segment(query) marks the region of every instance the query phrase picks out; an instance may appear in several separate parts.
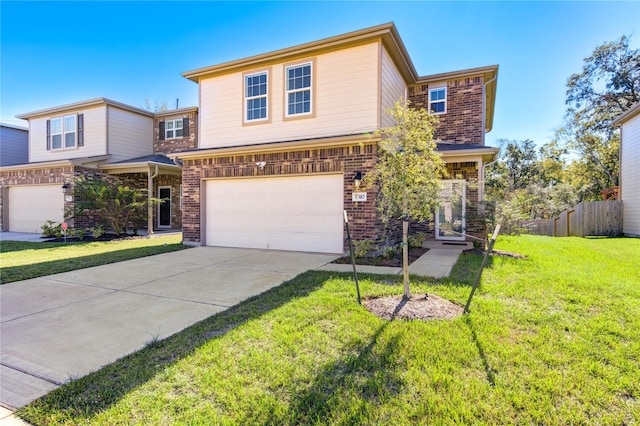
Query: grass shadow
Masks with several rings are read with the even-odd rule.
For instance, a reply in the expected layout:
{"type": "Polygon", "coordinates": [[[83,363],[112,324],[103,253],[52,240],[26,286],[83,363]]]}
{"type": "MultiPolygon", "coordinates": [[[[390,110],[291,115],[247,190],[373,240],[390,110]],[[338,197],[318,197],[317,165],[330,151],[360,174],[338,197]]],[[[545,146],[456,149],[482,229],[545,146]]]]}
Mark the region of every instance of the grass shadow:
{"type": "Polygon", "coordinates": [[[340,424],[362,424],[366,418],[367,403],[373,402],[377,404],[400,393],[405,385],[402,375],[398,373],[398,349],[401,345],[399,333],[386,339],[383,345],[379,345],[379,340],[391,322],[385,321],[370,338],[368,343],[360,346],[356,353],[325,365],[304,390],[293,398],[285,418],[273,416],[262,424],[314,424],[330,422],[335,412],[340,412],[340,407],[349,406],[349,410],[345,414],[346,418],[332,419],[340,424]]]}
{"type": "Polygon", "coordinates": [[[464,321],[468,326],[471,332],[472,338],[478,350],[479,355],[483,364],[487,379],[488,383],[493,387],[495,386],[495,370],[491,368],[489,363],[483,346],[480,342],[474,325],[469,314],[464,314],[464,321]]]}
{"type": "Polygon", "coordinates": [[[152,379],[159,373],[176,362],[190,355],[199,347],[208,341],[223,336],[232,329],[248,321],[253,320],[295,299],[304,297],[319,288],[330,277],[326,272],[307,272],[291,280],[286,282],[261,294],[250,298],[226,310],[201,321],[165,339],[151,342],[143,349],[121,358],[95,372],[60,387],[17,411],[17,415],[34,424],[47,424],[50,417],[65,418],[72,422],[82,422],[116,404],[123,396],[152,379]]]}
{"type": "MultiPolygon", "coordinates": [[[[0,284],[3,284],[60,273],[118,262],[149,256],[171,252],[189,248],[190,247],[179,243],[171,244],[124,249],[97,254],[50,261],[10,267],[2,267],[0,274],[0,284]]],[[[48,243],[32,243],[37,245],[35,249],[48,248],[39,246],[48,243]]],[[[89,243],[72,243],[76,245],[89,243]]]]}

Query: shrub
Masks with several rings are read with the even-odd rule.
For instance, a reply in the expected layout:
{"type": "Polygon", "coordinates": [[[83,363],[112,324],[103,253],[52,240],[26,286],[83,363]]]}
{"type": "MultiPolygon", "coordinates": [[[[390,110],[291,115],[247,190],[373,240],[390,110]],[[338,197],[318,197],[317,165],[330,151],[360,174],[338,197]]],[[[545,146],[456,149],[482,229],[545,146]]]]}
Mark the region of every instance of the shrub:
{"type": "Polygon", "coordinates": [[[374,246],[374,242],[369,239],[363,239],[365,240],[352,241],[354,250],[354,257],[365,257],[371,250],[374,246]]]}
{"type": "Polygon", "coordinates": [[[426,234],[422,232],[418,232],[418,233],[408,237],[408,243],[409,249],[422,247],[423,244],[426,238],[426,234]]]}
{"type": "Polygon", "coordinates": [[[398,248],[394,246],[387,246],[383,248],[382,255],[385,259],[393,260],[398,254],[398,248]]]}
{"type": "Polygon", "coordinates": [[[101,226],[100,225],[90,228],[89,228],[86,230],[92,233],[93,238],[97,239],[101,237],[105,234],[105,229],[101,226]]]}
{"type": "Polygon", "coordinates": [[[53,225],[57,223],[51,220],[49,220],[41,226],[43,236],[53,238],[58,238],[62,237],[63,233],[61,224],[53,225]]]}

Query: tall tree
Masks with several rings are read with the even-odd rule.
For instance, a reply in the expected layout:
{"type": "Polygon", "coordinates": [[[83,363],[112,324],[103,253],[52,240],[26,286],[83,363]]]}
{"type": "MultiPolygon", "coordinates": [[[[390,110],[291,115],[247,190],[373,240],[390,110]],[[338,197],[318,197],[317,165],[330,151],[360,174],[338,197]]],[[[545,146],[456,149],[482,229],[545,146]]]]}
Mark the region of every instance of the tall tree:
{"type": "Polygon", "coordinates": [[[640,49],[629,49],[629,36],[622,36],[619,40],[602,44],[593,51],[592,55],[584,59],[582,72],[571,75],[567,83],[566,103],[568,107],[565,117],[565,125],[558,133],[558,138],[566,143],[566,146],[578,154],[576,169],[590,170],[586,182],[582,179],[583,199],[595,199],[602,188],[618,185],[618,173],[619,161],[618,157],[619,135],[611,125],[614,119],[640,100],[640,49]]]}
{"type": "Polygon", "coordinates": [[[411,108],[408,101],[397,101],[393,107],[385,112],[394,119],[395,126],[380,129],[376,133],[382,137],[379,144],[380,152],[379,161],[366,177],[367,181],[376,185],[378,190],[377,205],[382,221],[387,223],[392,219],[401,220],[403,225],[402,241],[403,253],[404,288],[403,298],[411,299],[408,268],[408,229],[410,220],[421,221],[433,219],[433,213],[439,202],[441,186],[440,181],[446,174],[445,163],[436,151],[436,145],[433,135],[437,117],[420,108],[411,108]]]}

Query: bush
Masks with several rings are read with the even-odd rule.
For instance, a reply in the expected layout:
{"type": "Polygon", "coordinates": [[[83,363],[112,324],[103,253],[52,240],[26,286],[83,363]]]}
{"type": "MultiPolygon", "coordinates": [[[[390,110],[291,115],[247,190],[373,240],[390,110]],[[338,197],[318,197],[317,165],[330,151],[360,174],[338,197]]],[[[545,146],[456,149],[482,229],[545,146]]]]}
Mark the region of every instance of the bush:
{"type": "Polygon", "coordinates": [[[398,254],[398,248],[394,246],[387,246],[383,248],[382,255],[385,259],[391,260],[395,258],[398,254]]]}
{"type": "Polygon", "coordinates": [[[61,224],[53,225],[57,223],[51,220],[49,220],[41,226],[43,236],[53,238],[58,238],[62,237],[63,233],[61,224]]]}
{"type": "Polygon", "coordinates": [[[368,238],[364,240],[352,241],[353,244],[354,254],[355,257],[365,257],[371,250],[374,246],[374,242],[368,238]]]}
{"type": "Polygon", "coordinates": [[[409,249],[422,247],[423,244],[426,238],[426,234],[422,232],[418,232],[418,233],[408,237],[408,243],[409,249]]]}
{"type": "Polygon", "coordinates": [[[87,231],[88,231],[92,234],[93,238],[97,239],[101,237],[105,234],[105,229],[101,226],[100,225],[90,228],[88,228],[87,231]]]}

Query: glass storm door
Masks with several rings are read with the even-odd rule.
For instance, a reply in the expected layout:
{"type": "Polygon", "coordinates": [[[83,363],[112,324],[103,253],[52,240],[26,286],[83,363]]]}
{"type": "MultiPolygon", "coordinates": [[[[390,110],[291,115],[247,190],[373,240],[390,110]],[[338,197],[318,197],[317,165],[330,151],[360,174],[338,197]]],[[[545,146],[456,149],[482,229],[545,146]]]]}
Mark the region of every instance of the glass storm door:
{"type": "Polygon", "coordinates": [[[158,228],[171,228],[171,187],[159,187],[158,190],[158,198],[164,201],[158,205],[158,228]]]}
{"type": "Polygon", "coordinates": [[[466,232],[465,213],[466,181],[462,180],[444,180],[442,184],[440,197],[441,197],[440,203],[436,213],[436,239],[440,240],[465,241],[464,233],[466,232]]]}

